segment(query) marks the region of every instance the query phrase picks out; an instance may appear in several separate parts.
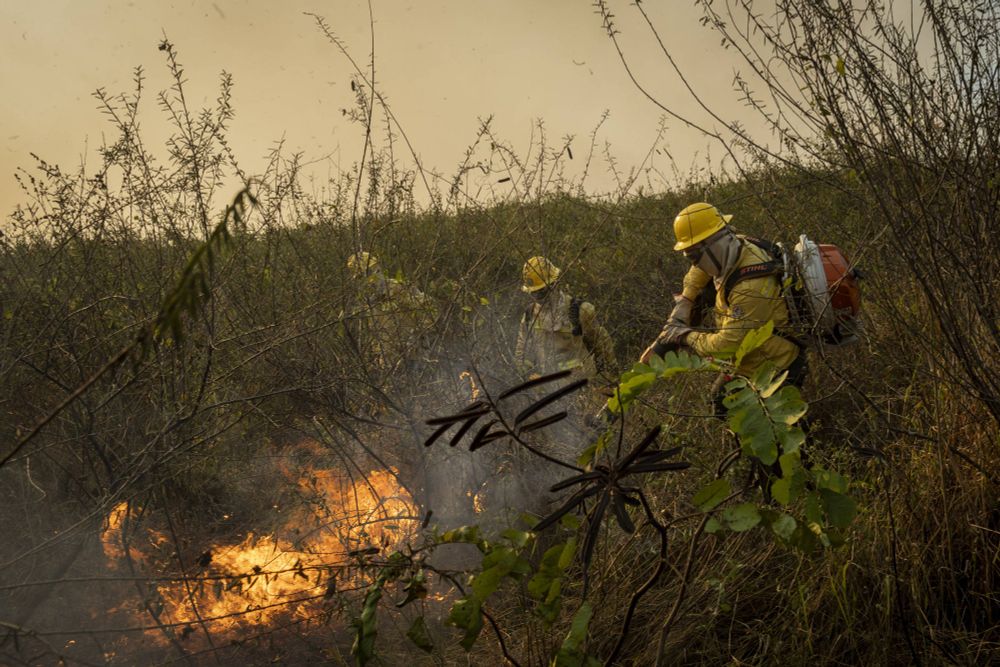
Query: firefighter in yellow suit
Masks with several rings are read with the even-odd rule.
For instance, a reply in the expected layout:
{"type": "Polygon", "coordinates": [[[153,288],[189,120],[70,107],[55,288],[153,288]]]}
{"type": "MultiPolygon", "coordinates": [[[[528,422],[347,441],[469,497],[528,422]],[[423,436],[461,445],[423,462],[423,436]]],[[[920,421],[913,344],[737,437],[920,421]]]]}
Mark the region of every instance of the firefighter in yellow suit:
{"type": "Polygon", "coordinates": [[[523,281],[522,290],[532,296],[533,300],[521,318],[515,354],[516,363],[523,373],[533,375],[543,375],[563,370],[573,370],[575,375],[593,380],[600,372],[610,378],[616,371],[617,363],[612,339],[605,328],[599,323],[593,304],[581,299],[575,299],[558,284],[561,271],[544,256],[531,257],[524,265],[522,272],[523,281]]]}
{"type": "Polygon", "coordinates": [[[358,285],[358,307],[355,313],[363,332],[360,344],[368,351],[378,368],[385,369],[399,368],[399,364],[427,355],[429,340],[437,313],[433,302],[417,288],[385,276],[376,256],[366,251],[362,251],[348,257],[347,269],[358,285]]]}
{"type": "MultiPolygon", "coordinates": [[[[763,270],[773,259],[764,249],[733,232],[728,225],[732,216],[722,214],[711,204],[698,203],[685,207],[674,220],[675,250],[681,252],[692,264],[683,281],[683,291],[659,336],[644,352],[640,360],[646,362],[653,353],[661,354],[672,346],[684,345],[701,356],[724,358],[734,354],[748,333],[772,321],[775,333],[758,348],[745,356],[737,370],[741,374],[750,374],[766,361],[772,362],[778,371],[789,370],[787,383],[800,386],[808,370],[805,351],[790,333],[789,311],[782,290],[781,275],[763,270]],[[713,280],[716,289],[714,329],[696,332],[690,325],[692,307],[699,293],[713,280]]],[[[714,390],[719,393],[725,378],[720,377],[714,390]]]]}

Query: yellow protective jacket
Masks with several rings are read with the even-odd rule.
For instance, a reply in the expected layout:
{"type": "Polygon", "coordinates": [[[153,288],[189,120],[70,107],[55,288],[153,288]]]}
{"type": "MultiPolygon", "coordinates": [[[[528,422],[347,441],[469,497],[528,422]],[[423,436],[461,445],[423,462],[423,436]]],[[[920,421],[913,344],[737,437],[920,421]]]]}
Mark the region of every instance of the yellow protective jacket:
{"type": "Polygon", "coordinates": [[[598,322],[594,305],[585,301],[579,302],[579,332],[575,334],[571,310],[574,300],[563,291],[558,291],[540,303],[531,303],[521,319],[515,353],[515,360],[520,370],[541,375],[567,369],[577,369],[579,373],[588,378],[595,376],[598,371],[615,373],[617,366],[612,339],[605,328],[598,322]]]}
{"type": "MultiPolygon", "coordinates": [[[[752,243],[744,241],[739,260],[731,270],[716,280],[715,331],[695,331],[686,336],[685,343],[700,356],[727,357],[735,353],[747,333],[773,320],[775,331],[779,332],[789,326],[789,314],[778,276],[770,275],[740,281],[733,286],[729,294],[723,294],[723,287],[732,272],[744,267],[766,262],[771,259],[764,251],[752,243]]],[[[744,358],[738,371],[743,374],[751,373],[767,360],[773,362],[779,371],[787,368],[799,354],[798,346],[785,337],[775,334],[744,358]]],[[[698,267],[691,267],[685,276],[683,283],[683,295],[693,301],[712,278],[698,267]]]]}

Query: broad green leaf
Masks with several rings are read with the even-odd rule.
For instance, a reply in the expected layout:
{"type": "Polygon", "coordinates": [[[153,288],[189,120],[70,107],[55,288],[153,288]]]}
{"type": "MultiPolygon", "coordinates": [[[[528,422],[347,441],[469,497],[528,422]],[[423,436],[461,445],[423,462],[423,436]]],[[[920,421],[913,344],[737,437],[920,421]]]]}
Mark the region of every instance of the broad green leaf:
{"type": "Polygon", "coordinates": [[[799,524],[795,530],[790,541],[794,547],[805,553],[810,553],[816,550],[819,546],[819,541],[813,532],[806,526],[799,524]]]}
{"type": "Polygon", "coordinates": [[[407,637],[418,647],[424,651],[429,653],[433,652],[434,647],[423,616],[421,615],[414,620],[406,634],[407,637]]]}
{"type": "Polygon", "coordinates": [[[705,533],[713,534],[723,529],[724,527],[719,521],[714,518],[710,518],[706,523],[704,529],[705,533]]]}
{"type": "Polygon", "coordinates": [[[751,503],[744,503],[739,505],[725,509],[721,515],[722,521],[732,530],[736,532],[740,532],[748,530],[757,525],[761,520],[761,515],[755,506],[751,503]]]}
{"type": "Polygon", "coordinates": [[[512,528],[502,531],[500,536],[507,540],[516,548],[523,548],[534,538],[534,534],[528,531],[520,531],[512,528]]]}
{"type": "Polygon", "coordinates": [[[770,523],[770,527],[774,534],[786,542],[791,541],[797,524],[794,518],[787,514],[782,514],[770,523]]]}
{"type": "Polygon", "coordinates": [[[786,507],[795,500],[791,488],[791,480],[786,478],[775,480],[771,487],[771,494],[774,499],[786,507]]]}
{"type": "Polygon", "coordinates": [[[765,400],[765,404],[771,420],[777,423],[784,423],[790,425],[796,423],[807,411],[807,404],[801,400],[798,388],[789,386],[782,388],[780,392],[765,400]]]}
{"type": "Polygon", "coordinates": [[[729,480],[722,478],[714,481],[705,486],[696,493],[692,500],[693,504],[700,510],[704,512],[712,509],[719,505],[732,492],[729,480]]]}
{"type": "Polygon", "coordinates": [[[784,453],[779,459],[779,463],[782,475],[782,477],[787,478],[793,476],[797,471],[802,470],[800,453],[794,452],[792,453],[784,453]]]}
{"type": "Polygon", "coordinates": [[[846,479],[837,472],[818,468],[813,471],[817,486],[821,489],[828,489],[837,493],[846,494],[848,490],[848,483],[846,479]]]}
{"type": "Polygon", "coordinates": [[[475,576],[472,583],[472,593],[478,600],[483,601],[493,593],[499,586],[504,576],[510,571],[510,567],[505,567],[501,564],[484,570],[475,576]]]}
{"type": "Polygon", "coordinates": [[[723,405],[727,410],[727,415],[730,419],[735,417],[734,411],[747,408],[755,408],[759,410],[759,404],[755,393],[750,387],[744,387],[743,389],[727,395],[723,400],[723,405]]]}
{"type": "Polygon", "coordinates": [[[384,585],[387,581],[387,574],[384,570],[367,591],[360,616],[352,622],[356,629],[355,638],[351,650],[361,667],[374,658],[374,645],[377,632],[376,627],[376,615],[379,601],[382,597],[384,585]]]}
{"type": "Polygon", "coordinates": [[[589,602],[584,602],[573,617],[570,630],[553,662],[554,667],[582,667],[586,664],[582,646],[586,638],[588,626],[593,613],[589,602]]]}
{"type": "Polygon", "coordinates": [[[653,354],[650,359],[648,366],[652,371],[658,375],[664,371],[666,366],[663,358],[658,355],[653,354]]]}
{"type": "Polygon", "coordinates": [[[809,493],[806,497],[804,512],[806,518],[811,528],[811,524],[819,524],[822,520],[822,510],[820,500],[815,493],[809,493]]]}
{"type": "Polygon", "coordinates": [[[464,526],[447,531],[438,538],[438,543],[465,543],[474,544],[482,551],[486,551],[486,544],[482,537],[480,529],[476,524],[471,526],[464,526]]]}
{"type": "Polygon", "coordinates": [[[657,375],[651,372],[636,375],[619,385],[619,392],[624,397],[628,397],[636,395],[651,386],[657,380],[657,375]]]}
{"type": "Polygon", "coordinates": [[[453,605],[448,618],[448,622],[466,631],[461,644],[466,651],[470,651],[483,627],[480,601],[468,598],[458,601],[453,605]]]}
{"type": "Polygon", "coordinates": [[[805,442],[805,435],[801,428],[784,424],[776,424],[774,429],[783,453],[795,453],[799,451],[801,447],[805,442]]]}
{"type": "Polygon", "coordinates": [[[773,381],[776,371],[774,363],[770,361],[766,361],[759,366],[753,373],[751,377],[751,383],[758,388],[769,386],[773,381]]]}
{"type": "Polygon", "coordinates": [[[736,377],[726,383],[724,387],[727,392],[735,392],[739,390],[747,387],[747,380],[742,377],[736,377]]]}
{"type": "Polygon", "coordinates": [[[572,562],[576,552],[577,541],[576,537],[570,537],[567,541],[560,555],[557,565],[560,570],[565,570],[572,562]]]}
{"type": "Polygon", "coordinates": [[[845,76],[846,70],[845,62],[842,58],[838,57],[836,61],[836,70],[840,76],[845,76]]]}
{"type": "Polygon", "coordinates": [[[857,513],[857,509],[855,501],[850,497],[840,493],[827,489],[820,489],[823,505],[829,519],[830,524],[841,529],[848,527],[853,520],[857,513]]]}
{"type": "Polygon", "coordinates": [[[782,473],[782,478],[773,483],[771,489],[773,498],[783,505],[787,506],[795,501],[804,490],[806,481],[806,473],[801,464],[798,453],[783,454],[779,459],[782,473]]]}
{"type": "Polygon", "coordinates": [[[782,385],[788,374],[788,370],[784,371],[771,381],[770,385],[760,390],[760,395],[762,399],[766,399],[773,395],[782,385]]]}
{"type": "Polygon", "coordinates": [[[770,465],[777,460],[778,453],[772,424],[757,406],[749,406],[743,410],[739,412],[730,423],[733,430],[737,433],[746,453],[757,458],[766,465],[770,465]]]}

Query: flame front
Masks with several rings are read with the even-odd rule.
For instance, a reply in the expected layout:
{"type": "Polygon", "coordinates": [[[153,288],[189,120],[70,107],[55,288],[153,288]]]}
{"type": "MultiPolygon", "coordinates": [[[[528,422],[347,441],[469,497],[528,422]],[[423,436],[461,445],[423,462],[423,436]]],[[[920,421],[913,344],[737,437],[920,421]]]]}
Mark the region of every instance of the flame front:
{"type": "MultiPolygon", "coordinates": [[[[213,634],[227,634],[251,626],[271,625],[279,618],[308,619],[336,592],[363,587],[366,583],[356,565],[359,554],[375,554],[404,542],[419,528],[418,512],[409,494],[398,482],[395,471],[377,470],[353,481],[330,470],[310,470],[296,479],[303,506],[290,512],[280,528],[271,535],[248,534],[238,545],[211,545],[195,563],[184,563],[187,576],[151,587],[141,613],[152,614],[158,624],[178,630],[183,639],[198,626],[213,634]]],[[[130,558],[134,563],[164,562],[151,552],[162,545],[161,553],[174,547],[159,532],[144,528],[145,544],[135,539],[123,540],[123,528],[128,525],[127,504],[122,502],[110,512],[102,538],[105,555],[117,566],[130,558]],[[128,541],[128,556],[123,546],[128,541]]]]}

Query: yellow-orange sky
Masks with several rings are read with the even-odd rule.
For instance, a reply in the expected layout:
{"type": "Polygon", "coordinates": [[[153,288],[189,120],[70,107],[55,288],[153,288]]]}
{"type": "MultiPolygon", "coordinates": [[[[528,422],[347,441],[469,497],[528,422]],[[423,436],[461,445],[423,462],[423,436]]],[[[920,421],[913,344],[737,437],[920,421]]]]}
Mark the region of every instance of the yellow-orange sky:
{"type": "MultiPolygon", "coordinates": [[[[212,1],[46,0],[42,2],[4,2],[0,8],[0,80],[4,93],[0,108],[3,148],[0,152],[0,213],[5,217],[23,197],[13,177],[16,167],[31,167],[30,151],[70,171],[84,159],[96,166],[95,148],[114,133],[91,94],[99,86],[113,93],[131,92],[134,67],[142,66],[147,76],[143,127],[149,146],[165,136],[165,121],[155,102],[155,92],[170,85],[164,55],[156,47],[165,34],[176,47],[189,81],[187,93],[192,106],[210,105],[216,97],[219,72],[233,73],[236,117],[231,124],[231,144],[246,172],[260,171],[269,148],[283,136],[288,152],[302,151],[307,159],[331,157],[310,169],[319,180],[347,168],[360,157],[361,132],[339,112],[353,103],[350,64],[321,34],[307,11],[322,15],[358,61],[367,62],[370,51],[369,3],[356,0],[216,0],[212,1]]],[[[544,119],[551,143],[572,134],[577,155],[584,151],[604,109],[611,112],[599,138],[609,142],[621,168],[640,164],[655,138],[662,111],[649,102],[630,81],[588,0],[433,1],[373,0],[377,82],[425,165],[449,176],[474,138],[480,118],[493,114],[495,132],[519,149],[527,149],[534,119],[544,119]]],[[[688,1],[672,0],[645,4],[680,63],[710,103],[728,118],[741,118],[743,111],[731,87],[735,59],[719,47],[719,38],[697,23],[701,11],[688,1]]],[[[613,3],[623,44],[640,80],[664,101],[702,121],[705,117],[683,91],[635,10],[626,2],[613,3]]],[[[665,142],[682,169],[704,160],[711,141],[669,119],[665,142]]],[[[613,178],[601,168],[586,183],[594,193],[612,188],[613,178]]],[[[668,170],[665,155],[655,155],[660,167],[668,170]]],[[[716,161],[724,151],[710,147],[716,161]]]]}

